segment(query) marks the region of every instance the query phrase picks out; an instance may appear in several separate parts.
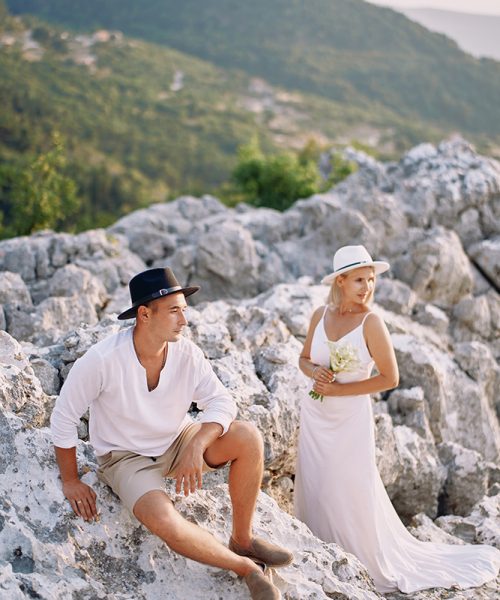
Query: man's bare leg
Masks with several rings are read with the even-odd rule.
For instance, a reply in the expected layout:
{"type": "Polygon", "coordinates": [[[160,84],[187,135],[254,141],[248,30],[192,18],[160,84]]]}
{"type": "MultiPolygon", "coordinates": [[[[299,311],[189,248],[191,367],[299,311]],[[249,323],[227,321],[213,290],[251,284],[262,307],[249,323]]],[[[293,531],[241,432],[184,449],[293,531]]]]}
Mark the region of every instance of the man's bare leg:
{"type": "Polygon", "coordinates": [[[233,511],[232,539],[242,546],[247,546],[252,540],[252,522],[263,473],[263,445],[262,438],[256,427],[247,422],[235,421],[225,435],[219,438],[205,451],[204,458],[207,463],[214,466],[231,461],[229,476],[229,489],[233,511]]]}
{"type": "Polygon", "coordinates": [[[151,532],[159,537],[174,551],[193,560],[216,567],[230,570],[243,577],[247,576],[253,571],[260,571],[259,567],[250,559],[239,556],[220,543],[207,531],[183,518],[177,511],[172,502],[164,492],[159,490],[153,490],[143,495],[136,503],[134,507],[134,514],[138,520],[146,526],[151,532]]]}

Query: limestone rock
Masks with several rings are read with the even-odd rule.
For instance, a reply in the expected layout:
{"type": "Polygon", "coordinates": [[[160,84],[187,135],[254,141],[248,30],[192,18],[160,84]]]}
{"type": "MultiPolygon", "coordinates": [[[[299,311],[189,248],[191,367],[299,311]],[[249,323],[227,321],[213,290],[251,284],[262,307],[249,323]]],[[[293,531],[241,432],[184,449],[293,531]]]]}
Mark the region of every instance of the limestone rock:
{"type": "Polygon", "coordinates": [[[476,529],[474,525],[462,517],[454,515],[445,515],[437,518],[434,523],[444,531],[451,535],[456,537],[462,540],[466,543],[474,543],[476,539],[476,529]]]}
{"type": "Polygon", "coordinates": [[[441,227],[437,227],[429,230],[412,230],[401,235],[401,242],[406,245],[406,250],[393,260],[392,271],[396,277],[406,283],[424,300],[445,308],[454,305],[472,289],[472,274],[469,262],[458,237],[454,232],[441,227]]]}
{"type": "Polygon", "coordinates": [[[401,474],[402,469],[392,422],[390,415],[382,413],[375,414],[376,463],[383,482],[386,487],[395,484],[401,474]]]}
{"type": "Polygon", "coordinates": [[[395,333],[392,337],[400,372],[400,387],[410,387],[419,386],[423,389],[427,412],[433,435],[437,443],[444,441],[455,442],[467,448],[478,451],[488,460],[497,461],[500,455],[500,429],[496,415],[492,407],[494,401],[486,396],[482,387],[472,380],[460,370],[448,353],[410,335],[395,333]]]}
{"type": "Polygon", "coordinates": [[[70,264],[57,270],[48,282],[48,288],[49,296],[53,296],[72,297],[82,295],[89,297],[94,304],[96,309],[100,309],[107,299],[107,292],[102,282],[88,271],[75,265],[70,264]]]}
{"type": "Polygon", "coordinates": [[[454,308],[453,312],[453,316],[458,320],[461,325],[464,325],[473,332],[486,339],[490,336],[491,328],[491,316],[490,309],[486,295],[475,297],[468,295],[460,300],[454,308]]]}
{"type": "Polygon", "coordinates": [[[486,464],[479,453],[462,447],[457,444],[446,442],[438,445],[438,453],[441,461],[447,469],[447,475],[441,499],[441,509],[445,514],[468,515],[474,504],[484,497],[488,488],[488,472],[486,464]]]}
{"type": "Polygon", "coordinates": [[[407,284],[381,276],[377,281],[377,303],[381,305],[386,309],[396,313],[408,315],[412,314],[413,309],[418,298],[416,294],[407,284]]]}
{"type": "Polygon", "coordinates": [[[32,300],[28,288],[19,274],[8,271],[0,271],[0,304],[9,306],[10,305],[32,305],[32,300]]]}
{"type": "Polygon", "coordinates": [[[287,284],[277,285],[271,290],[262,294],[256,299],[262,307],[279,316],[293,335],[302,341],[305,338],[313,312],[318,307],[326,304],[328,290],[328,286],[309,286],[310,279],[305,279],[293,284],[287,284]]]}
{"type": "Polygon", "coordinates": [[[410,525],[408,528],[412,535],[421,541],[425,542],[444,543],[454,545],[462,545],[465,543],[462,539],[439,527],[424,513],[419,513],[412,518],[410,525]]]}
{"type": "Polygon", "coordinates": [[[32,368],[19,343],[6,332],[0,330],[0,404],[1,410],[7,410],[19,415],[23,415],[27,423],[33,426],[39,426],[47,422],[51,412],[52,406],[42,388],[32,368]]]}
{"type": "Polygon", "coordinates": [[[48,395],[58,395],[60,388],[59,371],[47,360],[40,358],[36,358],[30,361],[30,362],[36,377],[39,381],[44,392],[48,395]]]}
{"type": "MultiPolygon", "coordinates": [[[[70,332],[61,339],[62,345],[60,353],[60,360],[63,365],[71,365],[79,358],[93,345],[105,338],[117,332],[123,327],[128,326],[124,323],[111,318],[100,322],[99,326],[92,328],[84,327],[80,327],[70,332]]],[[[67,373],[61,373],[64,379],[67,373]]]]}
{"type": "Polygon", "coordinates": [[[455,359],[466,374],[474,380],[484,389],[485,395],[490,401],[490,405],[494,408],[499,405],[500,400],[497,393],[500,383],[500,368],[488,345],[477,341],[457,343],[453,347],[455,359]]]}
{"type": "Polygon", "coordinates": [[[420,323],[433,329],[438,333],[445,334],[448,330],[450,321],[446,313],[434,305],[425,303],[418,303],[413,311],[413,317],[420,323]]]}
{"type": "Polygon", "coordinates": [[[428,419],[425,407],[424,391],[420,386],[407,389],[397,389],[392,391],[389,396],[387,403],[389,412],[395,425],[404,425],[410,428],[421,436],[429,441],[433,441],[433,438],[428,419]]]}
{"type": "Polygon", "coordinates": [[[500,492],[497,491],[496,495],[486,496],[476,503],[469,515],[464,517],[456,516],[443,516],[436,519],[435,523],[441,528],[452,535],[459,537],[465,541],[471,540],[475,543],[482,543],[492,545],[500,549],[500,492]]]}
{"type": "MultiPolygon", "coordinates": [[[[95,230],[76,235],[47,232],[0,242],[0,327],[0,369],[0,590],[10,598],[44,597],[49,589],[52,598],[113,598],[119,600],[192,597],[192,589],[201,589],[206,600],[247,597],[245,587],[229,574],[185,561],[143,530],[90,471],[84,478],[99,491],[102,522],[83,525],[70,516],[58,485],[50,438],[43,428],[60,385],[75,362],[92,344],[130,324],[116,321],[116,314],[131,305],[127,285],[130,277],[148,267],[172,266],[181,284],[202,284],[201,292],[188,302],[189,335],[201,348],[239,405],[239,416],[259,426],[265,441],[265,488],[286,511],[291,509],[300,405],[311,385],[296,366],[313,311],[327,300],[328,286],[313,285],[332,269],[332,256],[340,245],[363,243],[375,258],[389,260],[392,270],[378,279],[374,309],[385,319],[396,349],[401,381],[398,389],[376,395],[375,422],[378,467],[394,505],[418,537],[455,543],[448,533],[464,540],[499,544],[500,464],[499,389],[500,327],[497,256],[500,227],[500,164],[477,154],[464,140],[453,140],[436,146],[428,144],[411,149],[400,161],[384,164],[355,150],[348,151],[360,169],[329,192],[298,201],[284,213],[242,205],[230,210],[212,196],[184,197],[129,214],[107,230],[95,230]],[[435,516],[437,507],[457,514],[440,516],[433,526],[427,515],[435,516]],[[189,568],[189,579],[177,576],[189,568]]],[[[317,541],[304,526],[282,512],[266,494],[260,494],[256,524],[258,533],[274,536],[297,551],[296,563],[276,576],[285,598],[379,598],[359,563],[334,545],[317,541]]],[[[207,475],[204,491],[187,500],[175,499],[181,512],[226,540],[230,521],[223,472],[207,475]]],[[[459,598],[490,599],[496,582],[461,594],[459,598]]],[[[96,467],[90,446],[79,444],[80,464],[96,467]]],[[[448,597],[443,589],[413,593],[414,600],[448,597]]],[[[88,431],[85,415],[78,430],[84,439],[88,431]]]]}
{"type": "Polygon", "coordinates": [[[483,272],[497,289],[500,289],[500,236],[493,239],[489,239],[476,243],[468,249],[469,254],[483,272]]]}
{"type": "MultiPolygon", "coordinates": [[[[229,573],[190,561],[176,554],[143,528],[117,501],[116,497],[98,481],[92,471],[83,476],[83,480],[97,490],[100,522],[85,523],[72,515],[68,504],[63,498],[59,481],[54,477],[55,467],[50,438],[47,429],[24,430],[19,418],[0,412],[0,514],[2,525],[0,532],[0,556],[2,593],[10,593],[13,599],[21,587],[31,598],[51,590],[51,599],[64,600],[71,594],[95,598],[141,598],[155,600],[160,597],[175,600],[191,597],[197,592],[208,600],[247,598],[248,593],[242,581],[229,573]]],[[[333,597],[372,600],[379,598],[365,570],[357,560],[334,544],[325,544],[314,537],[304,525],[279,510],[270,497],[260,494],[255,521],[256,532],[290,548],[295,554],[294,564],[278,573],[275,580],[285,596],[296,598],[325,599],[333,597]]],[[[179,511],[188,519],[206,528],[222,542],[227,542],[230,533],[231,517],[227,486],[206,482],[207,487],[186,499],[169,490],[179,511]]],[[[79,463],[95,469],[94,456],[87,445],[80,444],[78,450],[79,463]]]]}
{"type": "Polygon", "coordinates": [[[326,274],[331,272],[333,255],[337,248],[344,245],[354,243],[362,244],[375,253],[378,245],[378,239],[374,229],[366,218],[358,211],[344,208],[336,203],[320,197],[314,197],[308,200],[298,202],[287,213],[299,211],[302,219],[302,228],[301,236],[292,238],[276,244],[274,248],[288,270],[296,278],[305,275],[311,276],[318,281],[326,274]]]}
{"type": "Polygon", "coordinates": [[[203,299],[207,300],[228,296],[236,298],[242,298],[255,295],[259,288],[258,275],[259,261],[252,236],[245,229],[235,224],[225,223],[213,231],[202,235],[199,240],[197,255],[196,279],[203,288],[203,299]]]}
{"type": "Polygon", "coordinates": [[[424,512],[434,518],[437,514],[439,493],[445,478],[446,473],[439,460],[433,443],[424,439],[407,426],[395,426],[394,431],[395,441],[400,464],[400,473],[395,482],[387,486],[387,491],[398,513],[402,519],[407,520],[419,512],[424,512]]]}

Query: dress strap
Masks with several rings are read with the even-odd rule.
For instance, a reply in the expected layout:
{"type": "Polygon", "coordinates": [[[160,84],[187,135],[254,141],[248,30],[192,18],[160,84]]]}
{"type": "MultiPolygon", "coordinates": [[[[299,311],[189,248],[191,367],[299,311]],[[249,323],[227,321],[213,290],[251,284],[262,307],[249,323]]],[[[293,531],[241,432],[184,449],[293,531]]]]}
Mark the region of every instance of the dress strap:
{"type": "Polygon", "coordinates": [[[326,312],[328,308],[328,304],[326,304],[324,309],[323,312],[321,319],[323,322],[324,320],[324,319],[326,312]]]}
{"type": "Polygon", "coordinates": [[[357,327],[360,327],[362,329],[364,328],[364,324],[367,318],[373,312],[369,311],[364,317],[361,322],[359,326],[357,327]]]}

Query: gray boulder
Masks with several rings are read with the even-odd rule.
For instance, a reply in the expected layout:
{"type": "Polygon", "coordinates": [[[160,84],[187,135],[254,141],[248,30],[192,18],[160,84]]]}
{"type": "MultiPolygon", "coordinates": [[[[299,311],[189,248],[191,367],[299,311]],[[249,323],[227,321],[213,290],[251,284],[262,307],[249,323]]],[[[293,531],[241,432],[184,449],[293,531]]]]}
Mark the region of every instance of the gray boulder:
{"type": "Polygon", "coordinates": [[[400,240],[401,254],[393,260],[392,271],[395,277],[408,284],[418,295],[421,299],[436,304],[442,308],[449,308],[471,291],[473,282],[470,264],[458,237],[454,232],[441,227],[437,227],[429,230],[411,230],[411,232],[402,234],[400,240]]]}
{"type": "Polygon", "coordinates": [[[478,452],[464,448],[460,445],[448,442],[438,444],[438,453],[441,461],[447,469],[447,474],[441,499],[441,509],[444,513],[464,516],[468,515],[474,505],[485,496],[488,488],[488,471],[486,463],[478,452]]]}
{"type": "Polygon", "coordinates": [[[400,474],[394,483],[387,485],[387,491],[398,513],[403,520],[407,521],[414,515],[420,512],[424,512],[434,519],[437,515],[439,494],[447,473],[441,464],[436,452],[434,444],[430,441],[423,438],[407,426],[395,426],[394,431],[395,442],[400,465],[400,474]]]}
{"type": "MultiPolygon", "coordinates": [[[[100,516],[99,522],[86,523],[74,517],[54,474],[56,467],[47,429],[25,429],[20,419],[2,411],[0,415],[0,482],[0,521],[0,583],[6,598],[26,598],[20,591],[24,588],[28,597],[45,596],[48,589],[53,600],[65,600],[69,597],[169,599],[189,598],[198,593],[208,600],[237,600],[249,594],[243,582],[229,573],[190,561],[172,551],[143,528],[117,501],[116,497],[96,479],[94,457],[88,446],[80,442],[78,449],[79,464],[90,469],[82,478],[97,491],[100,516]],[[178,573],[190,573],[188,578],[178,573]]],[[[295,554],[294,564],[280,571],[275,580],[276,585],[289,597],[317,600],[338,597],[372,600],[379,598],[365,570],[357,560],[334,544],[326,544],[315,538],[305,526],[281,511],[270,497],[260,493],[255,521],[256,532],[290,548],[295,554]]],[[[204,489],[186,499],[169,490],[177,508],[187,519],[207,529],[222,542],[229,540],[231,520],[227,486],[211,483],[206,477],[204,489]]]]}
{"type": "Polygon", "coordinates": [[[23,417],[30,426],[40,426],[47,423],[53,404],[44,392],[36,376],[30,363],[18,342],[4,331],[0,331],[0,410],[6,410],[23,417]]]}
{"type": "Polygon", "coordinates": [[[259,284],[258,277],[260,260],[257,254],[254,241],[250,233],[235,223],[222,223],[218,228],[206,233],[200,237],[197,250],[196,269],[193,273],[191,280],[199,282],[203,289],[203,300],[209,300],[222,297],[242,298],[254,296],[259,290],[259,284]]]}
{"type": "Polygon", "coordinates": [[[433,436],[437,443],[444,441],[451,441],[482,454],[487,460],[498,461],[500,454],[500,427],[493,407],[493,400],[487,397],[481,385],[475,382],[464,373],[453,360],[449,353],[432,345],[427,342],[412,335],[396,333],[392,336],[399,367],[401,387],[421,387],[424,391],[426,410],[433,436]]]}
{"type": "Polygon", "coordinates": [[[500,236],[494,238],[481,241],[471,246],[468,250],[469,255],[471,258],[481,270],[491,283],[498,291],[500,288],[500,236]]]}
{"type": "Polygon", "coordinates": [[[14,306],[19,305],[28,306],[32,304],[32,301],[29,290],[22,278],[18,273],[7,271],[0,271],[0,304],[7,306],[14,306]]]}
{"type": "Polygon", "coordinates": [[[469,515],[463,517],[450,515],[440,517],[434,522],[445,531],[462,539],[467,542],[480,543],[492,545],[500,549],[500,490],[497,493],[490,496],[485,496],[474,505],[469,515]]]}

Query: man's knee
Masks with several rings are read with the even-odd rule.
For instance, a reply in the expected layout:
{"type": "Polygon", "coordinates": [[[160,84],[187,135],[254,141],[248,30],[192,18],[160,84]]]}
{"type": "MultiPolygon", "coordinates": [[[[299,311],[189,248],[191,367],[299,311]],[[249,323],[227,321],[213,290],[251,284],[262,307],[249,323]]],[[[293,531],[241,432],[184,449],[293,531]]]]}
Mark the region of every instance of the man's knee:
{"type": "Polygon", "coordinates": [[[133,512],[135,516],[148,530],[164,539],[167,533],[175,532],[178,514],[172,502],[164,492],[160,490],[153,490],[143,495],[134,505],[133,512]]]}
{"type": "Polygon", "coordinates": [[[234,437],[236,443],[244,450],[248,452],[256,452],[262,455],[263,451],[263,441],[261,433],[255,425],[247,421],[241,421],[237,420],[232,423],[229,430],[234,437]]]}

